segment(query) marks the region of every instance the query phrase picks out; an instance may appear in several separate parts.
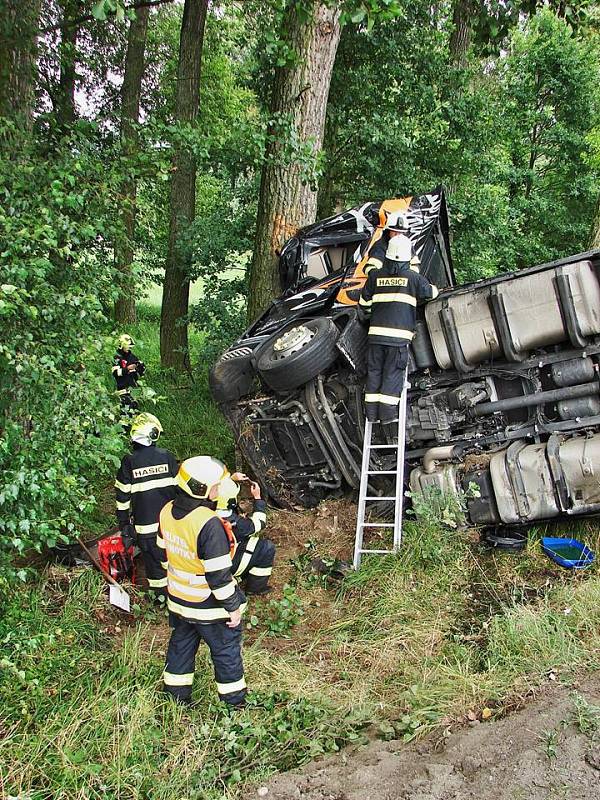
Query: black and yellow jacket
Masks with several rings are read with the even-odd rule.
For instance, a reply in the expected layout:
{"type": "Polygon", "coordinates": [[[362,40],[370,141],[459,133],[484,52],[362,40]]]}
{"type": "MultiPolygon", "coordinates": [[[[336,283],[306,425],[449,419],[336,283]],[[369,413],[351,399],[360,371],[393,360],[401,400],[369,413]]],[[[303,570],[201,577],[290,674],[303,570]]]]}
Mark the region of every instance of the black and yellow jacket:
{"type": "Polygon", "coordinates": [[[157,534],[159,527],[159,515],[165,504],[174,499],[176,490],[176,477],[178,470],[178,463],[174,455],[168,451],[155,445],[145,446],[133,442],[132,452],[123,457],[115,481],[117,519],[120,527],[132,521],[138,535],[157,534]]]}
{"type": "Polygon", "coordinates": [[[242,542],[253,536],[257,535],[266,525],[266,501],[262,499],[256,499],[253,505],[253,512],[250,517],[243,516],[235,511],[225,518],[231,525],[232,529],[237,542],[242,542]]]}
{"type": "Polygon", "coordinates": [[[412,340],[416,322],[416,308],[418,302],[434,298],[438,293],[437,288],[431,284],[417,272],[411,269],[409,262],[397,262],[385,258],[382,267],[370,272],[359,299],[359,314],[364,318],[370,317],[369,333],[369,343],[399,346],[406,344],[412,340]]]}
{"type": "Polygon", "coordinates": [[[160,515],[160,531],[156,544],[165,551],[167,571],[168,608],[170,612],[191,622],[208,623],[228,621],[232,612],[238,609],[245,610],[246,599],[232,573],[232,558],[235,551],[235,541],[229,525],[218,516],[214,509],[214,503],[195,499],[178,490],[175,500],[165,506],[160,515]]]}
{"type": "Polygon", "coordinates": [[[117,393],[120,395],[126,394],[137,385],[137,379],[144,374],[145,368],[144,364],[131,350],[127,352],[118,349],[114,355],[112,373],[115,378],[117,387],[117,393]],[[133,364],[136,366],[136,371],[128,372],[127,367],[133,364]]]}

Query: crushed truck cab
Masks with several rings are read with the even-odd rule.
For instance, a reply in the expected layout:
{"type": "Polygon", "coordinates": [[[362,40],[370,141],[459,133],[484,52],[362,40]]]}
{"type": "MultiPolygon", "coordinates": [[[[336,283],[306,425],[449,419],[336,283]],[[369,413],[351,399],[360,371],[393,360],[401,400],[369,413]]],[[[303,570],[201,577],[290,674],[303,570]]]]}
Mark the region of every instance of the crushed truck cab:
{"type": "Polygon", "coordinates": [[[420,307],[409,365],[411,388],[408,399],[406,460],[411,493],[437,490],[456,493],[476,484],[478,491],[468,493],[467,514],[475,525],[518,524],[564,516],[600,513],[600,399],[598,377],[600,358],[600,250],[586,253],[456,288],[450,253],[447,211],[442,189],[424,195],[366,204],[302,229],[284,247],[280,256],[281,297],[219,358],[210,375],[212,393],[232,427],[241,450],[275,502],[284,506],[313,506],[324,498],[359,486],[364,413],[363,391],[367,337],[356,310],[370,252],[383,235],[388,213],[404,211],[422,273],[441,290],[438,298],[420,307]]]}

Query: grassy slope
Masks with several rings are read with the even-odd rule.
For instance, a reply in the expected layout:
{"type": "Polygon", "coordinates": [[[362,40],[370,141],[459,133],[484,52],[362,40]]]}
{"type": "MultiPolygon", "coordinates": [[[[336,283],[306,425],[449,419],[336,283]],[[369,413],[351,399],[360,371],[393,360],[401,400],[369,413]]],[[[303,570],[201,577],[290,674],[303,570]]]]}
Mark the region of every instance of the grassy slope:
{"type": "MultiPolygon", "coordinates": [[[[442,529],[431,516],[425,522],[408,524],[401,557],[366,560],[362,572],[348,576],[340,592],[325,588],[309,574],[301,557],[291,566],[281,557],[275,600],[254,601],[251,608],[259,626],[248,634],[245,660],[254,705],[234,718],[215,704],[210,665],[204,650],[199,654],[195,693],[199,707],[185,712],[164,701],[158,692],[167,631],[166,623],[141,601],[137,619],[128,620],[110,611],[97,576],[86,570],[75,574],[54,568],[38,582],[9,599],[0,626],[0,796],[22,794],[30,800],[70,798],[109,798],[161,800],[215,798],[237,794],[242,781],[256,780],[356,738],[359,725],[375,721],[384,736],[411,736],[489,708],[497,715],[552,677],[566,680],[600,665],[600,581],[595,567],[581,575],[554,568],[540,553],[535,540],[522,555],[483,554],[468,535],[442,529]],[[282,599],[281,580],[295,584],[282,599]],[[299,602],[305,615],[291,628],[299,602]]],[[[156,324],[146,316],[134,332],[150,369],[148,383],[171,399],[157,408],[166,429],[165,442],[182,457],[195,452],[231,453],[231,440],[209,399],[204,377],[190,387],[186,376],[176,383],[186,387],[171,392],[169,378],[157,372],[156,324]]],[[[286,520],[296,536],[298,554],[307,531],[320,529],[320,514],[278,515],[271,526],[278,543],[286,520]]],[[[317,549],[319,556],[331,551],[334,541],[324,525],[317,549]]],[[[597,527],[587,523],[582,532],[596,550],[600,545],[597,527]]],[[[350,522],[341,536],[351,541],[350,522]]]]}

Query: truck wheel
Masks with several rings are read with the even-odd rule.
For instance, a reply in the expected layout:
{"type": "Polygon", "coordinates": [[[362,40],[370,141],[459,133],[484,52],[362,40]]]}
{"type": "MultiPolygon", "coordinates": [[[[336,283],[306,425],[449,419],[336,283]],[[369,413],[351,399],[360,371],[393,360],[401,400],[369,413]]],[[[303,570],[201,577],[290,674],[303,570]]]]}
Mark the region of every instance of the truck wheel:
{"type": "Polygon", "coordinates": [[[265,382],[277,392],[285,392],[303,385],[328,368],[336,359],[338,355],[336,344],[339,332],[334,322],[326,317],[301,322],[283,333],[277,333],[263,345],[261,354],[258,359],[257,370],[265,382]]]}
{"type": "Polygon", "coordinates": [[[252,349],[243,347],[223,354],[211,370],[209,374],[209,385],[213,396],[219,405],[235,402],[250,392],[255,375],[251,361],[252,349]]]}

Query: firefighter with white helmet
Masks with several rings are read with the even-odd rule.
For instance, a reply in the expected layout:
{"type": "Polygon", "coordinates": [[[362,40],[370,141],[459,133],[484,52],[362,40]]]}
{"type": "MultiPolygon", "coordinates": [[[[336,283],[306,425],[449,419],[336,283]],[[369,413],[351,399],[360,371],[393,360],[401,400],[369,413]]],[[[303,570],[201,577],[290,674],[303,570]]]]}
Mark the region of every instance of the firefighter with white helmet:
{"type": "Polygon", "coordinates": [[[164,689],[180,703],[189,704],[191,699],[196,653],[202,640],[209,648],[220,699],[232,706],[244,706],[246,691],[241,650],[241,616],[246,606],[246,599],[233,575],[232,562],[236,544],[230,525],[216,514],[215,505],[222,481],[230,476],[223,462],[208,456],[197,456],[182,462],[177,478],[177,494],[161,511],[158,544],[163,550],[167,567],[167,580],[169,620],[172,629],[163,676],[164,689]]]}
{"type": "Polygon", "coordinates": [[[133,450],[122,458],[115,482],[117,517],[125,548],[137,543],[141,550],[149,587],[160,600],[166,596],[166,571],[162,563],[164,559],[162,551],[156,546],[160,512],[164,505],[175,497],[178,462],[174,455],[167,450],[156,445],[163,428],[157,417],[149,413],[140,413],[133,419],[129,433],[133,450]]]}
{"type": "Polygon", "coordinates": [[[132,337],[126,333],[119,336],[118,347],[113,359],[112,373],[117,385],[117,394],[124,412],[134,412],[139,406],[130,391],[137,386],[138,378],[144,374],[145,364],[134,354],[132,349],[135,345],[132,337]]]}
{"type": "MultiPolygon", "coordinates": [[[[401,212],[392,212],[388,215],[382,237],[373,245],[364,269],[365,274],[368,275],[371,270],[381,268],[385,259],[387,248],[392,239],[401,236],[409,239],[409,225],[406,216],[401,212]]],[[[419,257],[415,252],[411,241],[411,247],[410,268],[418,273],[421,262],[419,257]]]]}
{"type": "MultiPolygon", "coordinates": [[[[410,266],[412,250],[408,229],[404,227],[404,232],[390,238],[381,267],[370,270],[359,300],[359,314],[362,319],[369,320],[367,366],[367,375],[365,389],[365,406],[367,419],[373,422],[394,423],[397,419],[399,402],[408,360],[408,348],[414,334],[417,302],[431,299],[437,296],[438,290],[410,266]]],[[[394,434],[386,430],[386,437],[393,441],[394,434]]],[[[405,222],[398,220],[395,224],[399,227],[405,222]]]]}
{"type": "MultiPolygon", "coordinates": [[[[218,515],[229,522],[236,540],[236,548],[233,560],[232,570],[235,577],[244,583],[244,591],[248,594],[260,595],[270,591],[269,583],[275,556],[275,546],[273,542],[259,535],[266,526],[266,502],[262,499],[260,486],[256,482],[250,481],[250,492],[253,498],[253,510],[250,516],[241,515],[237,502],[240,491],[239,483],[231,478],[227,478],[221,482],[216,508],[218,515]]],[[[235,477],[242,481],[249,480],[245,474],[237,473],[235,477]]]]}

